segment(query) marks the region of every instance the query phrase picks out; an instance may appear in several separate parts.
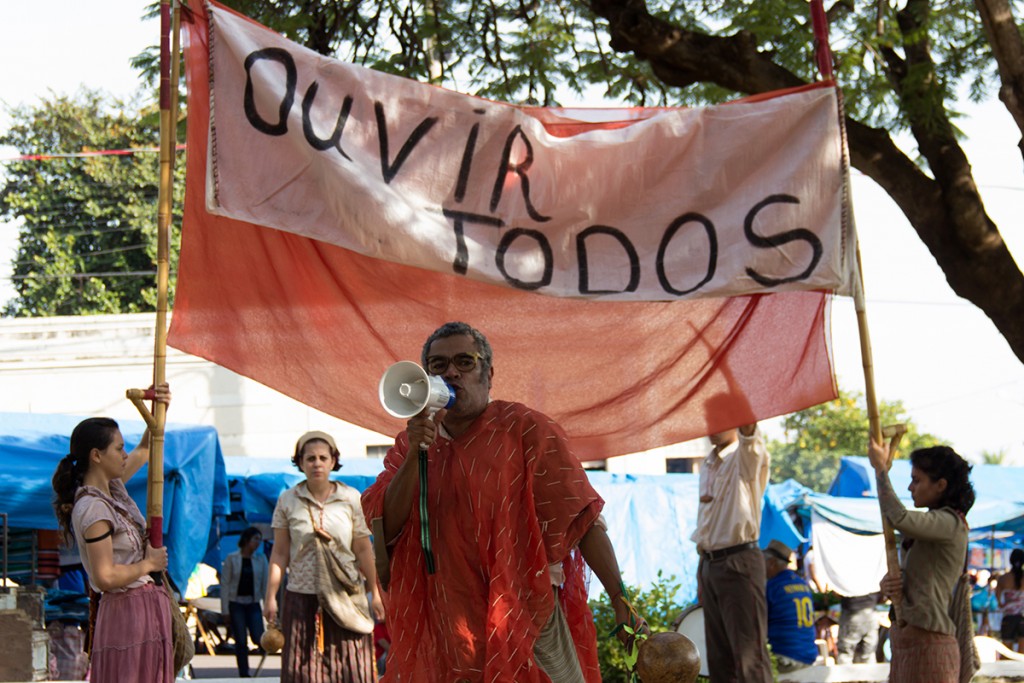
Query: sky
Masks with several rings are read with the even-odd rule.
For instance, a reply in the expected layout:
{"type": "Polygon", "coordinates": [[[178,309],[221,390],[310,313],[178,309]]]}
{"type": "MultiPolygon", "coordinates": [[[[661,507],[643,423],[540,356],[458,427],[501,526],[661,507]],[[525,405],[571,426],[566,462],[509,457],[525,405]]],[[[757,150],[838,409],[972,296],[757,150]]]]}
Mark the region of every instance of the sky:
{"type": "MultiPolygon", "coordinates": [[[[930,254],[888,196],[870,180],[853,172],[852,194],[861,247],[875,383],[880,400],[903,402],[909,416],[920,429],[947,440],[966,457],[979,458],[983,452],[1005,452],[1009,463],[1024,466],[1024,367],[981,311],[953,294],[930,254]]],[[[4,21],[0,23],[0,62],[4,67],[0,89],[0,132],[10,124],[5,107],[35,103],[50,93],[73,94],[82,86],[101,89],[119,97],[130,97],[140,86],[138,74],[130,67],[129,59],[158,40],[158,20],[141,21],[148,0],[105,0],[100,4],[68,0],[34,0],[30,3],[0,0],[4,21]]],[[[967,117],[958,123],[967,136],[963,143],[989,212],[1020,265],[1024,256],[1024,219],[1018,207],[1024,199],[1024,168],[1016,144],[1020,136],[1006,110],[994,99],[983,106],[960,105],[967,117]]],[[[856,318],[852,300],[837,296],[832,307],[832,333],[836,372],[840,388],[863,393],[865,384],[856,318]]],[[[0,222],[0,304],[12,295],[10,262],[16,247],[17,227],[0,222]]],[[[769,434],[778,434],[778,419],[767,424],[769,434]]],[[[0,148],[0,158],[13,152],[0,148]]]]}

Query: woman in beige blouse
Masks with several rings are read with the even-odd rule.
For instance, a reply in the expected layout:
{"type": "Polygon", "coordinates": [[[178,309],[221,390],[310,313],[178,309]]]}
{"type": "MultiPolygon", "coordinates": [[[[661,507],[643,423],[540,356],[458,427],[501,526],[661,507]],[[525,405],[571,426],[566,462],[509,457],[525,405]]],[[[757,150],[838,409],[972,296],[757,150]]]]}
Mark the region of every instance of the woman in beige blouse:
{"type": "MultiPolygon", "coordinates": [[[[318,593],[318,572],[323,570],[318,557],[318,537],[331,542],[329,546],[337,563],[351,576],[362,576],[372,589],[376,583],[376,573],[370,535],[363,514],[358,491],[344,484],[328,479],[331,472],[340,469],[339,452],[332,437],[326,433],[313,431],[303,435],[297,442],[292,462],[305,476],[305,480],[282,493],[275,508],[272,523],[274,538],[263,616],[271,623],[276,623],[279,611],[285,642],[282,654],[281,683],[313,681],[336,681],[342,683],[373,683],[375,679],[372,634],[357,632],[335,622],[328,611],[321,609],[318,593]],[[278,592],[286,570],[289,570],[286,588],[279,610],[278,592]]],[[[374,618],[384,620],[384,610],[380,599],[371,599],[374,618]]]]}

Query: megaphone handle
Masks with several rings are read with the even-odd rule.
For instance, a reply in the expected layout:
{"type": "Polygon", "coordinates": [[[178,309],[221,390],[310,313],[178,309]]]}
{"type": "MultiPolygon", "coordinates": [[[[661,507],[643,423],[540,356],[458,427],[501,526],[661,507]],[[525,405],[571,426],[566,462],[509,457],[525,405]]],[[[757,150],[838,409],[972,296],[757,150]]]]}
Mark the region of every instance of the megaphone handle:
{"type": "Polygon", "coordinates": [[[429,528],[428,506],[427,467],[427,448],[421,445],[419,449],[419,474],[420,488],[419,503],[421,544],[428,574],[434,574],[436,569],[429,528]]]}

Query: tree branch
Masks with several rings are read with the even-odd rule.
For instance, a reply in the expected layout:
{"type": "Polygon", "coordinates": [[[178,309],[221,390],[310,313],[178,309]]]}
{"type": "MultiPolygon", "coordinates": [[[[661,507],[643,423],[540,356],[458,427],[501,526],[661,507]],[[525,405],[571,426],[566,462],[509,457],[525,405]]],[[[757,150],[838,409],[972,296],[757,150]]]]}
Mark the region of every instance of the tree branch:
{"type": "MultiPolygon", "coordinates": [[[[892,49],[885,54],[890,76],[919,147],[935,177],[928,177],[893,141],[889,132],[846,119],[852,165],[878,183],[895,201],[941,267],[954,291],[983,310],[993,321],[1018,357],[1024,362],[1024,277],[983,207],[969,165],[943,107],[944,103],[929,51],[925,28],[928,9],[926,0],[911,0],[898,17],[905,40],[903,59],[892,49]]],[[[757,50],[756,37],[743,32],[725,38],[678,28],[649,14],[644,0],[589,0],[592,11],[609,22],[610,45],[618,52],[626,52],[650,63],[654,72],[668,85],[683,87],[699,82],[710,82],[739,93],[754,94],[801,85],[804,81],[757,50]]]]}
{"type": "MultiPolygon", "coordinates": [[[[975,0],[999,71],[1001,83],[999,96],[1014,120],[1019,130],[1024,134],[1024,43],[1009,4],[1006,0],[975,0]]],[[[1024,156],[1024,138],[1017,144],[1024,156]]]]}
{"type": "Polygon", "coordinates": [[[638,58],[650,63],[655,74],[668,85],[683,87],[699,82],[710,81],[741,93],[749,94],[799,86],[806,82],[758,51],[755,37],[746,31],[727,37],[719,37],[682,29],[650,15],[643,0],[590,0],[592,10],[608,21],[611,47],[617,51],[632,53],[638,58]]]}
{"type": "Polygon", "coordinates": [[[917,144],[942,190],[942,198],[955,227],[953,237],[971,252],[988,248],[991,242],[1002,242],[998,231],[987,215],[973,178],[970,165],[946,113],[943,95],[931,56],[927,30],[927,25],[930,14],[930,0],[909,0],[905,8],[897,13],[897,21],[903,37],[907,67],[902,74],[894,75],[894,79],[900,80],[900,97],[917,144]]]}

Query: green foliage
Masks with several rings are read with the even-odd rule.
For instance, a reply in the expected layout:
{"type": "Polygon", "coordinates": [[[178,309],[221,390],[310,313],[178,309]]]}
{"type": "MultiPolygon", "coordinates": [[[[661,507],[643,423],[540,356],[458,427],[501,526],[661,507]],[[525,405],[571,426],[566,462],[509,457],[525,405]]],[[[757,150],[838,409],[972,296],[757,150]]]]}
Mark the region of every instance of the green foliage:
{"type": "MultiPolygon", "coordinates": [[[[868,8],[855,7],[853,2],[825,3],[829,16],[829,39],[835,58],[836,79],[844,91],[847,113],[869,125],[896,131],[907,128],[906,107],[933,107],[940,113],[948,102],[955,101],[960,86],[967,86],[976,100],[990,94],[996,81],[990,45],[980,38],[985,34],[976,8],[972,3],[932,3],[929,15],[917,18],[922,27],[912,37],[927,46],[936,64],[935,72],[918,76],[928,80],[929,92],[920,94],[923,99],[903,98],[894,89],[887,70],[904,68],[906,59],[895,13],[904,3],[877,3],[868,8]]],[[[808,4],[802,0],[772,0],[765,2],[735,2],[731,0],[711,0],[705,4],[711,22],[727,26],[729,34],[743,29],[756,36],[761,50],[770,54],[774,61],[805,80],[814,80],[816,76],[808,4]]]]}
{"type": "MultiPolygon", "coordinates": [[[[837,474],[841,457],[866,454],[869,422],[863,398],[860,394],[840,390],[840,398],[789,415],[784,419],[785,441],[772,441],[769,447],[771,458],[771,480],[777,483],[792,478],[814,490],[825,492],[837,474]]],[[[881,401],[879,407],[881,425],[904,423],[908,430],[901,441],[896,457],[906,457],[915,448],[948,443],[937,437],[920,431],[907,415],[902,403],[881,401]]]]}
{"type": "MultiPolygon", "coordinates": [[[[4,315],[41,316],[139,312],[156,308],[156,242],[159,154],[142,151],[135,153],[26,160],[7,163],[0,195],[0,219],[21,222],[13,279],[17,295],[5,308],[4,315]]],[[[62,155],[102,150],[127,150],[159,147],[158,118],[119,102],[111,102],[98,92],[84,91],[74,97],[52,96],[36,105],[12,109],[10,129],[0,138],[0,144],[12,146],[24,155],[62,155]]],[[[182,205],[184,164],[179,164],[175,206],[182,205]]],[[[171,270],[175,270],[179,232],[173,231],[171,246],[171,270]]],[[[174,217],[172,223],[177,227],[181,218],[174,217]]]]}
{"type": "MultiPolygon", "coordinates": [[[[678,601],[681,586],[675,576],[666,577],[659,570],[657,580],[646,592],[635,586],[626,586],[626,592],[637,613],[647,621],[652,633],[672,630],[674,621],[688,605],[678,601]]],[[[629,683],[630,675],[625,648],[615,636],[610,636],[616,626],[614,611],[608,600],[607,594],[602,594],[599,599],[590,601],[590,607],[594,617],[598,641],[598,656],[603,683],[629,683]]]]}
{"type": "MultiPolygon", "coordinates": [[[[433,0],[426,3],[403,0],[333,2],[302,0],[226,0],[226,4],[317,52],[418,80],[429,81],[432,66],[440,69],[442,85],[475,95],[526,104],[555,105],[566,94],[599,93],[610,100],[648,106],[718,102],[737,95],[699,79],[685,89],[666,87],[645,61],[611,49],[608,23],[593,12],[592,3],[581,0],[506,3],[497,1],[433,0]]],[[[991,93],[996,81],[991,52],[975,7],[969,3],[934,4],[928,14],[918,18],[921,28],[916,35],[937,63],[934,71],[920,76],[927,89],[908,99],[895,92],[887,72],[906,61],[893,3],[882,3],[860,12],[851,1],[829,4],[830,42],[836,58],[836,78],[844,89],[847,112],[870,125],[896,130],[906,127],[906,107],[943,107],[963,87],[977,100],[991,93]]],[[[779,65],[806,80],[817,80],[812,26],[807,0],[705,0],[699,3],[651,0],[643,3],[650,14],[685,32],[727,36],[741,31],[753,36],[759,49],[779,65]]],[[[652,52],[665,48],[652,44],[652,52]]]]}
{"type": "Polygon", "coordinates": [[[981,464],[1001,465],[1006,464],[1008,455],[1007,451],[1003,448],[998,451],[982,451],[981,456],[981,464]]]}

